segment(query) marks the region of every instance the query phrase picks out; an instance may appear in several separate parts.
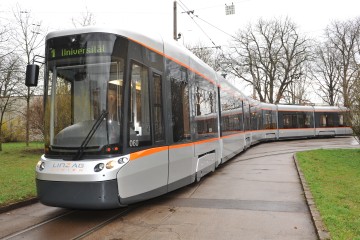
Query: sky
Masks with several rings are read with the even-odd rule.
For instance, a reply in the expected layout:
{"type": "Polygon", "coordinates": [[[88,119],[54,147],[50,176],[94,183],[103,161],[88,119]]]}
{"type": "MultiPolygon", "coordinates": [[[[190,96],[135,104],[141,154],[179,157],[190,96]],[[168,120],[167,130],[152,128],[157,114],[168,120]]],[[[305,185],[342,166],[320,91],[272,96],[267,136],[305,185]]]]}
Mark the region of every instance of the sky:
{"type": "MultiPolygon", "coordinates": [[[[316,39],[321,40],[325,27],[336,19],[341,21],[360,17],[360,0],[242,0],[238,1],[226,0],[177,0],[177,28],[182,37],[178,41],[185,45],[195,45],[200,42],[207,47],[221,46],[225,48],[231,46],[230,40],[232,35],[249,24],[255,22],[259,19],[290,18],[298,27],[299,32],[316,39]],[[225,5],[235,5],[235,15],[225,15],[225,5]],[[192,18],[185,12],[194,10],[192,18]]],[[[93,13],[97,25],[102,25],[118,27],[145,29],[157,32],[168,38],[173,38],[173,10],[174,0],[67,0],[54,1],[34,0],[0,0],[0,22],[10,18],[17,5],[24,11],[30,12],[35,21],[41,23],[42,28],[51,31],[74,28],[72,19],[78,19],[87,12],[93,13]]],[[[247,92],[248,87],[242,86],[243,91],[247,92]]]]}
{"type": "MultiPolygon", "coordinates": [[[[238,1],[224,0],[177,0],[177,27],[182,36],[179,41],[184,44],[194,44],[200,41],[209,46],[218,45],[224,46],[228,44],[231,37],[228,35],[234,35],[237,31],[251,22],[256,22],[259,18],[268,19],[288,17],[298,25],[301,32],[316,38],[321,38],[324,29],[331,21],[351,19],[360,16],[360,0],[354,0],[268,0],[242,0],[238,1]],[[235,5],[235,15],[225,15],[225,5],[235,5]],[[193,18],[184,12],[194,10],[193,18]]],[[[22,11],[27,11],[49,31],[73,28],[72,18],[77,19],[87,11],[93,13],[97,25],[115,26],[119,27],[129,25],[136,28],[143,28],[151,29],[171,38],[173,34],[173,0],[101,0],[63,0],[59,1],[27,0],[0,0],[0,21],[10,16],[18,3],[22,11]]]]}

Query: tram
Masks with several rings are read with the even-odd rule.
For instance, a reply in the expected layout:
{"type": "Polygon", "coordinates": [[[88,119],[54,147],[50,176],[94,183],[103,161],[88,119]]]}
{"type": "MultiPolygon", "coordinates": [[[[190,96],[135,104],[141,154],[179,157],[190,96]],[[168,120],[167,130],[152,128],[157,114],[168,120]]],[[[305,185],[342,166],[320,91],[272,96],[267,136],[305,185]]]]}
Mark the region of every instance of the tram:
{"type": "MultiPolygon", "coordinates": [[[[36,183],[38,197],[43,204],[58,207],[84,209],[109,209],[119,207],[161,195],[197,181],[237,154],[258,142],[291,138],[348,135],[353,133],[346,120],[347,109],[339,107],[320,107],[266,104],[250,99],[186,49],[172,40],[166,40],[159,35],[119,29],[90,27],[49,33],[46,38],[44,89],[45,133],[45,151],[36,167],[36,183]]],[[[30,64],[27,68],[26,86],[36,86],[40,67],[30,64]]]]}

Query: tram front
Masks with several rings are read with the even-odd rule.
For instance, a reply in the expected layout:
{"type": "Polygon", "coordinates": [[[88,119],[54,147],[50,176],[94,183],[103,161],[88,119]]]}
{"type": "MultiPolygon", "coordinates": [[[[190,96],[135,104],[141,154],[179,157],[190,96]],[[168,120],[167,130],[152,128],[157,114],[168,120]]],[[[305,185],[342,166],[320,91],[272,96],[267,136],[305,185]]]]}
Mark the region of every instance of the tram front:
{"type": "Polygon", "coordinates": [[[65,34],[58,32],[47,36],[46,45],[46,57],[44,89],[45,128],[45,153],[41,158],[36,168],[36,179],[38,196],[41,202],[47,205],[76,208],[107,208],[120,207],[116,177],[117,172],[128,162],[129,156],[122,156],[122,129],[124,74],[127,44],[125,39],[112,34],[100,33],[65,34]]]}

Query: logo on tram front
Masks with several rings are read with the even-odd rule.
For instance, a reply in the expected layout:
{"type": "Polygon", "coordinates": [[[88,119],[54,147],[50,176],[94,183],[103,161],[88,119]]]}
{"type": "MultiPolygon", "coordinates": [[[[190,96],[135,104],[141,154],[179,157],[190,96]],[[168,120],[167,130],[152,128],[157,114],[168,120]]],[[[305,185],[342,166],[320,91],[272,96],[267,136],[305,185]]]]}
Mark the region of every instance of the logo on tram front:
{"type": "Polygon", "coordinates": [[[56,172],[83,172],[83,171],[85,168],[85,164],[81,163],[67,162],[66,163],[62,162],[56,162],[52,164],[52,166],[51,171],[56,172]]]}

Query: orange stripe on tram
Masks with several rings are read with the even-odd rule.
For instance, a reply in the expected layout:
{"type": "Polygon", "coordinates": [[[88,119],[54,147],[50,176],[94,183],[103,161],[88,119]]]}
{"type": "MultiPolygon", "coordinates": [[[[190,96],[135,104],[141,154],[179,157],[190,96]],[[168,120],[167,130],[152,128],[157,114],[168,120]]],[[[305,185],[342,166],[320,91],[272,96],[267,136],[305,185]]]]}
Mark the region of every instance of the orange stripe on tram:
{"type": "Polygon", "coordinates": [[[131,153],[130,156],[130,161],[135,160],[139,158],[148,156],[159,152],[168,150],[169,149],[174,149],[179,148],[188,147],[194,144],[201,144],[209,142],[211,142],[219,140],[218,138],[211,138],[213,139],[208,139],[196,142],[192,142],[188,143],[175,145],[169,146],[158,147],[152,148],[147,149],[136,152],[131,153]]]}
{"type": "Polygon", "coordinates": [[[164,146],[162,147],[158,147],[147,149],[141,151],[135,152],[130,154],[130,160],[135,160],[139,158],[151,155],[155,153],[163,151],[168,150],[168,146],[164,146]]]}

